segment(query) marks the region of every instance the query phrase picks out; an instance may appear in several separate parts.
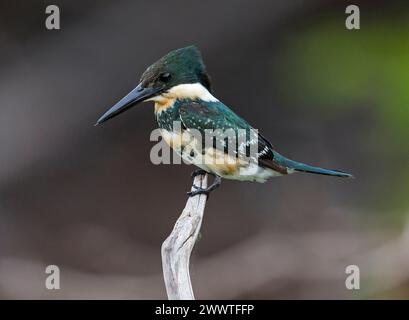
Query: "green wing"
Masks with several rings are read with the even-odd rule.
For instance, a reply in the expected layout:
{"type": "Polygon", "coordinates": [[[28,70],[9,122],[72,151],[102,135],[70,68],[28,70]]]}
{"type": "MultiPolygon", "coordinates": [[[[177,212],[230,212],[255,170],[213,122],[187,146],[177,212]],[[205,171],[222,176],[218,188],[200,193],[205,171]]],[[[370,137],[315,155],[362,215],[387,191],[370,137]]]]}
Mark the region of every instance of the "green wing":
{"type": "MultiPolygon", "coordinates": [[[[214,130],[219,129],[225,130],[230,129],[237,131],[239,129],[245,129],[247,133],[246,143],[248,148],[253,143],[257,143],[258,145],[257,161],[261,166],[270,168],[283,174],[287,173],[286,168],[278,164],[274,159],[274,151],[271,143],[260,134],[257,135],[257,139],[250,139],[249,133],[252,128],[249,123],[239,116],[226,106],[220,102],[208,102],[204,103],[194,102],[188,102],[183,104],[179,108],[179,113],[181,121],[186,129],[197,129],[204,136],[205,130],[208,129],[214,130]]],[[[238,148],[235,153],[247,152],[238,146],[238,148]]],[[[227,146],[224,151],[227,152],[227,146]]]]}
{"type": "Polygon", "coordinates": [[[251,127],[246,121],[233,112],[233,111],[223,104],[219,102],[208,102],[204,103],[194,102],[183,103],[179,108],[179,112],[180,118],[184,126],[188,129],[196,129],[204,132],[205,129],[214,129],[212,130],[220,129],[224,130],[231,129],[237,130],[238,129],[250,129],[251,127]]]}

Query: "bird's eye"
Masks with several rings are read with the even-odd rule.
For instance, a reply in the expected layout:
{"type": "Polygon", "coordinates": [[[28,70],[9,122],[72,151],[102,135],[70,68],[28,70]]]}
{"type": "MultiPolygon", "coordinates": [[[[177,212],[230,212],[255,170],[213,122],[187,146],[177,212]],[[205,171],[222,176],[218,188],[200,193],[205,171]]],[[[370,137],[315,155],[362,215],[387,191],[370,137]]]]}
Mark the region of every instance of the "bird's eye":
{"type": "Polygon", "coordinates": [[[159,79],[160,81],[164,82],[168,82],[171,78],[171,74],[167,72],[165,73],[160,74],[159,79]]]}

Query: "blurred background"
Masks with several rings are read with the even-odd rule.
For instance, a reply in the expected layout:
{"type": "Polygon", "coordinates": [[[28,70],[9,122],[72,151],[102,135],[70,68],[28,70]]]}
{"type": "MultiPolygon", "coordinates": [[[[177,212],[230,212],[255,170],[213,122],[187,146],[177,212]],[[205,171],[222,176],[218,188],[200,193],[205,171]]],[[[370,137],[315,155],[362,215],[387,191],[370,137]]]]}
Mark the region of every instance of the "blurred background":
{"type": "Polygon", "coordinates": [[[0,7],[0,298],[48,299],[59,298],[106,298],[145,299],[166,298],[161,272],[160,247],[184,207],[191,184],[190,172],[195,168],[184,165],[152,165],[149,155],[154,142],[149,141],[150,132],[157,127],[149,102],[99,127],[92,126],[101,114],[137,85],[140,76],[147,66],[171,50],[191,44],[200,47],[213,82],[214,94],[261,131],[282,154],[300,161],[353,173],[357,179],[339,179],[315,175],[299,174],[273,179],[265,184],[226,181],[208,200],[200,239],[193,253],[191,274],[196,297],[204,299],[316,299],[409,298],[409,5],[407,1],[352,1],[360,7],[361,30],[345,29],[345,8],[351,1],[261,1],[189,1],[177,3],[170,1],[98,0],[70,1],[3,1],[0,7]],[[46,265],[58,265],[61,272],[61,290],[48,291],[44,286],[46,265]],[[50,4],[58,5],[61,12],[61,31],[45,29],[45,7],[50,4]],[[360,267],[360,290],[347,290],[345,269],[350,263],[360,267]]]}

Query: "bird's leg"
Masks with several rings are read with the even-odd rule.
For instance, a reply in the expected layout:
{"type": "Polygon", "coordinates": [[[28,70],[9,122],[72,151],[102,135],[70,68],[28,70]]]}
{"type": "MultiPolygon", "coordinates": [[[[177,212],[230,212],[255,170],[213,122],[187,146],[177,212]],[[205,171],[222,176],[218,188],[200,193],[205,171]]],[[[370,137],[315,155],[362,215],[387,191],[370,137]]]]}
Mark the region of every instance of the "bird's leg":
{"type": "Polygon", "coordinates": [[[194,170],[191,174],[191,177],[194,178],[199,175],[205,175],[207,172],[208,174],[208,172],[202,169],[198,169],[194,170]]]}
{"type": "Polygon", "coordinates": [[[214,176],[214,180],[212,184],[206,188],[201,188],[194,185],[193,186],[196,190],[188,192],[187,194],[191,197],[200,194],[205,194],[209,197],[210,192],[211,192],[216,189],[221,185],[221,182],[222,180],[220,176],[209,173],[210,174],[214,176]]]}

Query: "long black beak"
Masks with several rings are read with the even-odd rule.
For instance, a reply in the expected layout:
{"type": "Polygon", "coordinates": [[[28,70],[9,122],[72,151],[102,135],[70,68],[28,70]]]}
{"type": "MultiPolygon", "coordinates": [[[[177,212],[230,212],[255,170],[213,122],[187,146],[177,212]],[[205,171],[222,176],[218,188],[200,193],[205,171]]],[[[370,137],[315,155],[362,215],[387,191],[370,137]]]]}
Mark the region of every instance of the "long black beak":
{"type": "Polygon", "coordinates": [[[116,116],[125,111],[134,105],[143,101],[153,96],[159,92],[161,88],[143,88],[140,83],[139,85],[112,107],[104,114],[100,117],[96,124],[96,126],[116,116]]]}

